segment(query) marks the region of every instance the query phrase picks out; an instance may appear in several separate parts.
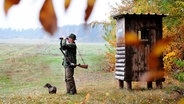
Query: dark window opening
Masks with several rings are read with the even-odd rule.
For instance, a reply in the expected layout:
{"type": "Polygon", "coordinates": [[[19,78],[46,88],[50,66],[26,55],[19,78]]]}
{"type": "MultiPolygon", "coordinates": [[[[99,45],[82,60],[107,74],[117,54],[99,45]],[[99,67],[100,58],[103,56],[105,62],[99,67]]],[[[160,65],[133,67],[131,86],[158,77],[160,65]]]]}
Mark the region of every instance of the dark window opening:
{"type": "Polygon", "coordinates": [[[144,41],[148,41],[149,39],[149,30],[145,29],[141,29],[143,30],[138,31],[138,34],[139,40],[144,41]]]}

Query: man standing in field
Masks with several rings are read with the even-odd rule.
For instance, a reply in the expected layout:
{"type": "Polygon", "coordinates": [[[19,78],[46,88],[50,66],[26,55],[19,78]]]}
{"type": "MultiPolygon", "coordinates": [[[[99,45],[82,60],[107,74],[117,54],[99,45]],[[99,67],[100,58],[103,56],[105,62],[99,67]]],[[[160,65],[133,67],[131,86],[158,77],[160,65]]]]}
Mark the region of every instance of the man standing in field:
{"type": "Polygon", "coordinates": [[[73,34],[71,34],[66,38],[59,38],[61,39],[60,44],[60,49],[64,55],[64,57],[62,65],[64,66],[65,70],[65,78],[66,86],[67,94],[69,94],[73,95],[77,93],[76,88],[75,81],[73,75],[74,77],[74,69],[76,66],[77,61],[76,56],[76,51],[77,47],[75,43],[76,37],[76,35],[72,33],[73,34]]]}

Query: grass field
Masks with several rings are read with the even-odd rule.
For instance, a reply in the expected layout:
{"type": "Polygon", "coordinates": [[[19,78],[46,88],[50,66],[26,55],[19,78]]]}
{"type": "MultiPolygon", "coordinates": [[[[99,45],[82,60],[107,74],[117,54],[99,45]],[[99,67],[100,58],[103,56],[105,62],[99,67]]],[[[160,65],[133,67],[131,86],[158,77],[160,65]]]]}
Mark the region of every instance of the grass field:
{"type": "Polygon", "coordinates": [[[78,44],[78,49],[79,51],[77,56],[78,60],[78,63],[83,63],[80,57],[79,52],[82,56],[85,62],[85,63],[89,65],[89,69],[84,69],[77,67],[75,70],[75,76],[74,74],[78,94],[74,95],[68,95],[66,94],[64,78],[64,69],[62,65],[61,66],[63,56],[59,49],[59,44],[15,44],[1,43],[0,48],[0,104],[85,104],[148,104],[175,104],[177,103],[182,104],[184,101],[184,95],[180,94],[175,90],[184,86],[184,84],[173,79],[169,77],[166,77],[166,82],[163,83],[163,89],[155,89],[155,85],[153,90],[147,90],[145,83],[133,83],[133,90],[127,90],[125,85],[125,89],[119,89],[117,81],[114,77],[114,73],[103,71],[108,66],[105,60],[105,53],[106,49],[103,44],[78,44]],[[43,88],[44,84],[48,82],[56,86],[58,90],[56,94],[49,95],[46,88],[43,88]]]}

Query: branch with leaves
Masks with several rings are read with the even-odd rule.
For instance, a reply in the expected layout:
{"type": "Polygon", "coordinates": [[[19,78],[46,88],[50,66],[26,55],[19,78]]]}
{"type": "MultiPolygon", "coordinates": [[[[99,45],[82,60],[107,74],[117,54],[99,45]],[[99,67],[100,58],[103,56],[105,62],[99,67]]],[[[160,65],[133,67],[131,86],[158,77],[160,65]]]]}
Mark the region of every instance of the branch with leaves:
{"type": "MultiPolygon", "coordinates": [[[[57,18],[54,8],[52,1],[53,0],[45,0],[40,11],[39,19],[45,31],[49,33],[51,35],[52,35],[56,32],[57,28],[57,18]]],[[[96,1],[97,0],[87,0],[87,6],[85,10],[85,16],[84,18],[86,24],[91,14],[96,1]]],[[[4,0],[4,9],[6,16],[7,14],[9,9],[14,5],[18,5],[21,1],[22,0],[4,0]]],[[[72,0],[65,0],[64,3],[65,11],[67,11],[67,10],[70,5],[72,0]]]]}

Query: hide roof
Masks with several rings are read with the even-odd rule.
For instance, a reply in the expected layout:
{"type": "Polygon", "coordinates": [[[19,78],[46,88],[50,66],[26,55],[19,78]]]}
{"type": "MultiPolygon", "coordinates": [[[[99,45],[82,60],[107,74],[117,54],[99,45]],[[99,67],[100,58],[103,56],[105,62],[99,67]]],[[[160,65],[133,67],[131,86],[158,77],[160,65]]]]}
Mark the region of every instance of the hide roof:
{"type": "Polygon", "coordinates": [[[120,14],[116,14],[111,16],[115,19],[117,19],[125,17],[134,17],[132,16],[137,17],[144,16],[142,17],[147,16],[160,17],[165,17],[169,15],[170,14],[164,14],[150,13],[124,13],[120,14]]]}

